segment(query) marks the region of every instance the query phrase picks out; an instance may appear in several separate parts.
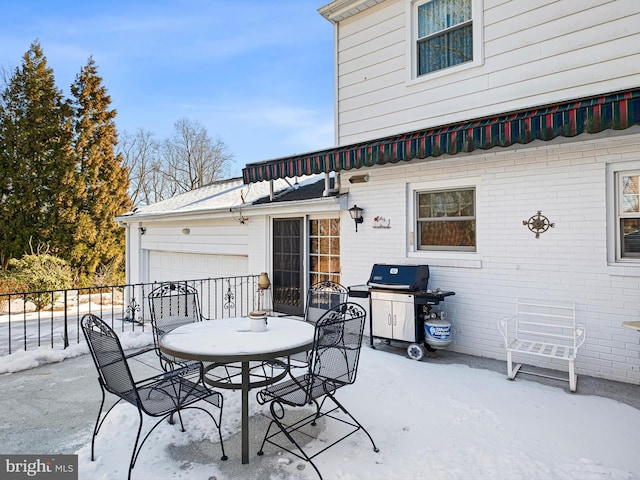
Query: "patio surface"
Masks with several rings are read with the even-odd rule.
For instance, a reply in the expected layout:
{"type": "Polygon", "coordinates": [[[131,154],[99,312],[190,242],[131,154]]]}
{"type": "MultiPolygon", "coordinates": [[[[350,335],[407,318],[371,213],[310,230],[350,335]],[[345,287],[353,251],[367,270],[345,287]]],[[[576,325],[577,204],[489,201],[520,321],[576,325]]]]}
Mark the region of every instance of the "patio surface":
{"type": "MultiPolygon", "coordinates": [[[[0,454],[36,454],[49,453],[72,454],[90,441],[91,432],[101,397],[94,366],[89,355],[65,360],[60,363],[44,365],[33,369],[11,374],[0,375],[0,386],[3,407],[0,411],[0,454]]],[[[640,386],[579,375],[577,393],[568,395],[596,395],[619,401],[640,410],[640,386]]],[[[267,478],[276,471],[270,471],[269,462],[259,462],[254,456],[250,465],[241,465],[240,460],[240,433],[225,440],[225,447],[230,458],[221,464],[221,471],[232,478],[249,478],[247,472],[251,469],[251,478],[267,478]]],[[[421,361],[436,364],[463,364],[471,367],[496,371],[506,374],[506,362],[461,354],[444,349],[426,357],[421,361]]],[[[252,452],[257,451],[261,437],[267,426],[267,419],[260,415],[254,415],[251,420],[250,448],[252,452]]],[[[213,451],[217,453],[219,446],[203,442],[196,452],[190,452],[191,458],[206,461],[213,451]]],[[[568,392],[568,383],[555,380],[526,375],[522,378],[562,388],[568,392]]],[[[380,344],[377,348],[404,356],[404,349],[380,344]]],[[[153,365],[157,362],[154,352],[149,352],[149,362],[153,365]]],[[[134,368],[149,369],[146,365],[140,364],[134,368]]],[[[114,397],[108,395],[107,403],[114,397]]]]}

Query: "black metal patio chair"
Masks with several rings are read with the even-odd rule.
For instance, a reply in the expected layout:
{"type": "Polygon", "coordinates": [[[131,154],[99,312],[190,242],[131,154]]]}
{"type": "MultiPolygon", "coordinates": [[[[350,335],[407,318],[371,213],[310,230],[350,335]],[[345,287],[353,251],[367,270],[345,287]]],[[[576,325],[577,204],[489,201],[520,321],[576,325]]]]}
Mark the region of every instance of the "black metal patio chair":
{"type": "MultiPolygon", "coordinates": [[[[242,372],[241,363],[204,363],[197,361],[179,358],[162,352],[160,348],[162,337],[180,326],[201,321],[215,321],[205,317],[201,313],[200,302],[198,292],[194,287],[182,282],[165,282],[151,291],[148,296],[155,348],[160,360],[162,367],[166,372],[177,368],[192,378],[198,375],[200,379],[221,388],[234,388],[241,378],[242,372]]],[[[256,377],[270,378],[276,375],[275,371],[282,371],[284,362],[270,361],[254,363],[251,368],[251,374],[256,377]]]]}
{"type": "MultiPolygon", "coordinates": [[[[332,308],[348,301],[348,291],[346,287],[336,282],[327,280],[315,284],[310,287],[307,293],[306,303],[304,315],[304,321],[315,324],[328,311],[332,308]]],[[[308,368],[308,352],[301,352],[290,357],[290,366],[294,368],[308,368]]]]}
{"type": "Polygon", "coordinates": [[[123,400],[138,408],[139,424],[130,462],[128,473],[129,480],[141,449],[150,435],[161,422],[168,418],[173,425],[173,415],[177,414],[183,431],[185,431],[181,413],[185,409],[196,409],[205,412],[213,421],[217,429],[222,452],[222,461],[227,459],[220,430],[223,406],[223,398],[221,394],[211,390],[202,383],[189,380],[182,369],[178,369],[140,380],[135,381],[127,360],[141,353],[125,355],[120,342],[113,329],[94,314],[85,314],[81,321],[83,332],[98,372],[98,379],[102,393],[102,399],[92,436],[91,459],[95,460],[94,450],[96,437],[105,420],[114,407],[123,400]],[[160,418],[140,442],[144,415],[160,418]],[[120,398],[111,407],[101,420],[101,416],[105,401],[106,391],[120,398]],[[219,409],[219,414],[217,419],[205,408],[193,404],[202,400],[219,409]]]}
{"type": "Polygon", "coordinates": [[[307,298],[304,317],[305,321],[315,323],[330,309],[338,305],[348,301],[348,291],[346,287],[336,282],[328,280],[314,284],[310,287],[307,293],[307,298]]]}
{"type": "Polygon", "coordinates": [[[260,404],[269,403],[271,420],[258,454],[262,456],[265,443],[270,443],[310,463],[322,480],[322,475],[312,459],[323,452],[360,430],[364,431],[373,446],[375,452],[379,451],[370,434],[334,396],[340,388],[355,383],[366,315],[365,309],[355,303],[347,302],[330,308],[316,323],[314,341],[307,373],[267,387],[256,394],[260,404]],[[347,433],[312,455],[306,453],[302,446],[301,436],[314,437],[307,426],[315,426],[318,420],[323,419],[334,420],[351,427],[347,433]],[[286,407],[305,407],[311,404],[315,405],[315,411],[302,419],[289,424],[285,423],[286,407]],[[332,401],[333,405],[323,410],[326,400],[332,401]],[[278,428],[273,434],[271,430],[274,425],[278,428]]]}
{"type": "Polygon", "coordinates": [[[162,337],[179,326],[203,320],[201,313],[198,292],[194,287],[182,282],[166,282],[152,290],[148,296],[155,349],[164,370],[169,372],[175,368],[186,369],[190,372],[196,371],[201,377],[203,370],[202,363],[190,360],[182,359],[163,353],[159,347],[162,337]]]}

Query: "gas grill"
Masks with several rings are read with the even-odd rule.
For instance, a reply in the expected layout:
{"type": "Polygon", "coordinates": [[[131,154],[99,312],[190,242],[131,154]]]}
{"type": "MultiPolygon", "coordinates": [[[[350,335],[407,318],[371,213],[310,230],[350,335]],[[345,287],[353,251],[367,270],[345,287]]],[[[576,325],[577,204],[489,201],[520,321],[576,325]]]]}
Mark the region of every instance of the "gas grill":
{"type": "Polygon", "coordinates": [[[418,360],[424,356],[426,350],[433,351],[451,342],[430,338],[429,344],[425,340],[425,321],[433,320],[436,325],[438,315],[444,315],[431,309],[455,293],[451,291],[432,290],[428,288],[429,272],[429,265],[404,265],[374,264],[367,284],[349,287],[350,297],[369,298],[370,316],[370,346],[375,349],[374,339],[382,339],[390,343],[391,341],[408,342],[407,352],[410,358],[418,360]]]}

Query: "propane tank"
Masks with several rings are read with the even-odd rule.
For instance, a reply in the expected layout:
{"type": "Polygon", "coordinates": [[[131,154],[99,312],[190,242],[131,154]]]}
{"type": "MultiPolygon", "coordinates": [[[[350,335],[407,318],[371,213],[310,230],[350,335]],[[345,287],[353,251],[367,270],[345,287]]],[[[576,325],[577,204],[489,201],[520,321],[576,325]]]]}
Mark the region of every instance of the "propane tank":
{"type": "Polygon", "coordinates": [[[424,315],[425,343],[435,349],[439,349],[447,347],[451,342],[451,322],[445,319],[446,312],[442,311],[433,311],[424,315]]]}

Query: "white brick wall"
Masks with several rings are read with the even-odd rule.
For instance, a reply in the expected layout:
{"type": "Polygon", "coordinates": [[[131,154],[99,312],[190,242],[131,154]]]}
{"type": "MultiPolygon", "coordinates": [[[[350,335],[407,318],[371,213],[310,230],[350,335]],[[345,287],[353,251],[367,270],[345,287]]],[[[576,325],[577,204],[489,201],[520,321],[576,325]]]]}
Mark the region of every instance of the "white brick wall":
{"type": "MultiPolygon", "coordinates": [[[[368,169],[369,183],[349,184],[347,174],[343,175],[343,189],[348,192],[348,204],[364,208],[365,221],[356,233],[348,213],[344,212],[342,228],[342,280],[347,285],[366,283],[372,263],[425,263],[430,265],[430,286],[457,292],[441,305],[453,322],[453,350],[498,359],[506,358],[496,324],[500,316],[513,314],[516,295],[544,295],[575,299],[579,321],[587,325],[587,340],[577,358],[577,373],[640,384],[640,333],[622,327],[622,321],[640,319],[640,267],[628,267],[624,276],[607,264],[606,164],[629,160],[640,160],[640,129],[545,142],[437,159],[368,169]],[[477,184],[477,253],[414,253],[408,239],[413,228],[410,209],[411,187],[417,184],[423,189],[457,184],[461,186],[477,184]],[[522,223],[539,210],[556,225],[537,239],[522,223]],[[373,229],[373,218],[379,215],[391,220],[391,229],[373,229]]],[[[558,369],[565,367],[526,358],[527,363],[558,369]]]]}

